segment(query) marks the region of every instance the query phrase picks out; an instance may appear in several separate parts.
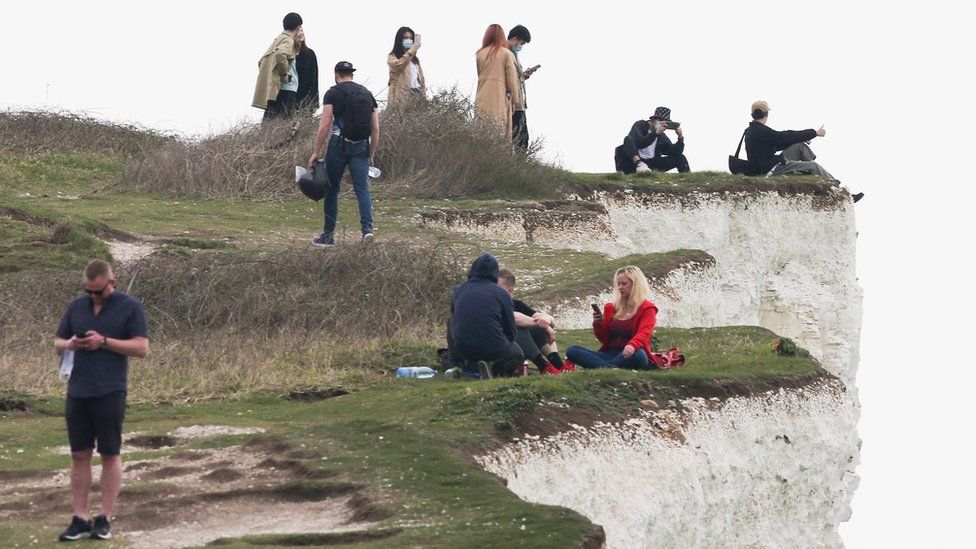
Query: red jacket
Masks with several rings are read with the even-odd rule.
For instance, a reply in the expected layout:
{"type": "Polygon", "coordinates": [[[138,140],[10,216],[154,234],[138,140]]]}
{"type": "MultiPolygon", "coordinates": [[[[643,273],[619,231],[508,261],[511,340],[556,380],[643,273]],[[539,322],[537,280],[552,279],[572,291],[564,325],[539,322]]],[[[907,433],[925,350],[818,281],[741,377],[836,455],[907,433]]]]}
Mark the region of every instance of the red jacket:
{"type": "MultiPolygon", "coordinates": [[[[649,357],[652,351],[651,346],[651,341],[656,321],[656,314],[658,309],[650,300],[646,300],[639,306],[634,318],[635,332],[627,344],[637,349],[644,349],[649,357]]],[[[602,323],[594,321],[593,326],[594,334],[601,343],[600,352],[606,352],[606,345],[609,338],[609,324],[615,313],[615,307],[613,303],[607,303],[604,307],[602,323]]]]}

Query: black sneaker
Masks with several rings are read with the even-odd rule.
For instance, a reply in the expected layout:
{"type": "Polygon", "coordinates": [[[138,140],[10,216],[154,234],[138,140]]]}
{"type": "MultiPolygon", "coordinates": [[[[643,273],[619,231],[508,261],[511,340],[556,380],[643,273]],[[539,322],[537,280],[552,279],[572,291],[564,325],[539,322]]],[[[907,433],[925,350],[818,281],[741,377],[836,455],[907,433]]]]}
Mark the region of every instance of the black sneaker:
{"type": "Polygon", "coordinates": [[[325,247],[334,245],[334,239],[333,235],[329,235],[323,232],[319,237],[312,239],[312,244],[321,247],[325,247]]]}
{"type": "Polygon", "coordinates": [[[85,538],[89,538],[92,533],[92,525],[91,521],[83,519],[77,516],[73,516],[70,525],[64,532],[60,534],[58,539],[63,542],[70,541],[74,541],[85,538]]]}
{"type": "Polygon", "coordinates": [[[864,197],[864,192],[860,192],[853,195],[851,195],[854,203],[856,203],[864,197]]]}
{"type": "Polygon", "coordinates": [[[110,523],[106,516],[100,515],[94,519],[91,529],[91,538],[98,540],[106,540],[112,538],[111,528],[110,523]]]}

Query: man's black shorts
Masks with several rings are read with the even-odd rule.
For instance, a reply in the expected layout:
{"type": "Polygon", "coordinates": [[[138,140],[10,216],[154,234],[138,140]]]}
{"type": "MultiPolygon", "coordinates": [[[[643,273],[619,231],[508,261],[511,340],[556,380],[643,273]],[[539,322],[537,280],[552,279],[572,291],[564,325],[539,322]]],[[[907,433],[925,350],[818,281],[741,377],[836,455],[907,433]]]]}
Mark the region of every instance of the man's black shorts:
{"type": "Polygon", "coordinates": [[[65,414],[71,451],[76,452],[94,449],[97,441],[98,454],[105,456],[120,455],[122,439],[122,426],[125,412],[126,392],[120,390],[101,397],[86,398],[66,397],[65,414]]]}

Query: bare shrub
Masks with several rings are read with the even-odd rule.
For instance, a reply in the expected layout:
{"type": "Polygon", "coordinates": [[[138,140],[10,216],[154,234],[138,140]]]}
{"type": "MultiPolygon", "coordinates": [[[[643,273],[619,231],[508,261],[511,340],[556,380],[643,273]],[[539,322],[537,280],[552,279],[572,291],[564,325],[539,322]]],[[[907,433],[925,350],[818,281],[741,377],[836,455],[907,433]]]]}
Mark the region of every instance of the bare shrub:
{"type": "MultiPolygon", "coordinates": [[[[370,247],[340,246],[327,251],[295,249],[254,257],[218,252],[184,258],[157,254],[118,270],[119,288],[142,300],[150,323],[151,355],[131,371],[132,389],[138,399],[205,398],[258,390],[357,383],[411,361],[434,360],[433,343],[441,338],[453,287],[463,279],[463,271],[449,249],[376,244],[370,247]]],[[[52,344],[54,331],[67,304],[81,293],[82,277],[80,271],[11,274],[0,288],[0,378],[5,388],[51,395],[59,390],[52,344]]]]}
{"type": "MultiPolygon", "coordinates": [[[[474,119],[472,102],[455,88],[437,93],[430,99],[413,101],[381,113],[380,144],[375,161],[385,174],[379,185],[399,195],[423,197],[510,196],[550,197],[558,194],[561,180],[560,171],[537,160],[542,141],[536,141],[527,153],[514,151],[504,131],[485,121],[474,119]]],[[[300,117],[268,121],[262,125],[242,124],[224,133],[200,140],[171,142],[153,155],[130,163],[120,180],[142,191],[209,198],[232,197],[267,199],[287,199],[298,195],[293,176],[294,165],[305,165],[311,152],[318,124],[318,119],[300,117]]]]}
{"type": "Polygon", "coordinates": [[[384,110],[381,116],[381,145],[376,156],[376,163],[383,171],[391,186],[402,194],[423,197],[515,196],[550,197],[558,193],[560,180],[559,171],[537,159],[543,143],[537,139],[526,153],[514,150],[504,130],[486,121],[474,118],[474,106],[466,95],[453,88],[437,92],[429,99],[417,98],[397,108],[384,110]]]}
{"type": "Polygon", "coordinates": [[[305,165],[311,153],[317,124],[312,118],[300,118],[271,120],[262,125],[241,124],[221,134],[194,141],[175,141],[162,148],[155,155],[132,162],[125,170],[121,181],[143,191],[185,196],[197,196],[207,198],[241,197],[246,198],[281,199],[295,196],[297,191],[294,181],[294,165],[305,165]]]}
{"type": "Polygon", "coordinates": [[[96,119],[86,114],[54,110],[33,111],[0,111],[0,150],[17,153],[84,152],[99,153],[114,153],[136,158],[145,156],[167,143],[175,142],[175,138],[157,131],[130,124],[121,124],[96,119]]]}

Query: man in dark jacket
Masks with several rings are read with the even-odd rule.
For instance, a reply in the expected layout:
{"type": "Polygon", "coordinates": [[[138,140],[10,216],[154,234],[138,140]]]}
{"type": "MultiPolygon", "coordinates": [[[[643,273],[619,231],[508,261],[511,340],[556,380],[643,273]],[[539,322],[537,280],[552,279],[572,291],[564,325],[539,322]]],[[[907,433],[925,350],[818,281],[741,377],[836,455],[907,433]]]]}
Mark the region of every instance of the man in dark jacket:
{"type": "Polygon", "coordinates": [[[685,173],[690,171],[688,160],[683,153],[684,147],[683,131],[678,125],[674,129],[678,140],[674,144],[665,134],[668,125],[673,124],[670,118],[670,109],[659,106],[648,120],[639,120],[633,124],[630,132],[624,139],[623,144],[615,149],[615,163],[617,171],[629,174],[644,170],[666,172],[672,169],[677,169],[679,173],[685,173]]]}
{"type": "Polygon", "coordinates": [[[499,269],[497,260],[490,253],[484,253],[475,260],[471,267],[467,281],[456,288],[452,297],[451,316],[448,327],[448,345],[452,355],[464,361],[466,370],[474,370],[474,363],[482,363],[477,366],[482,376],[490,377],[512,375],[524,361],[523,352],[515,341],[517,333],[512,296],[498,285],[499,269]]]}
{"type": "Polygon", "coordinates": [[[750,175],[774,175],[800,173],[817,175],[829,180],[834,180],[833,176],[814,161],[816,157],[808,145],[813,138],[825,136],[825,130],[822,126],[819,130],[777,131],[766,126],[770,106],[764,101],[758,101],[752,104],[752,121],[745,132],[745,146],[751,171],[750,175]],[[776,153],[783,150],[782,154],[776,153]]]}

